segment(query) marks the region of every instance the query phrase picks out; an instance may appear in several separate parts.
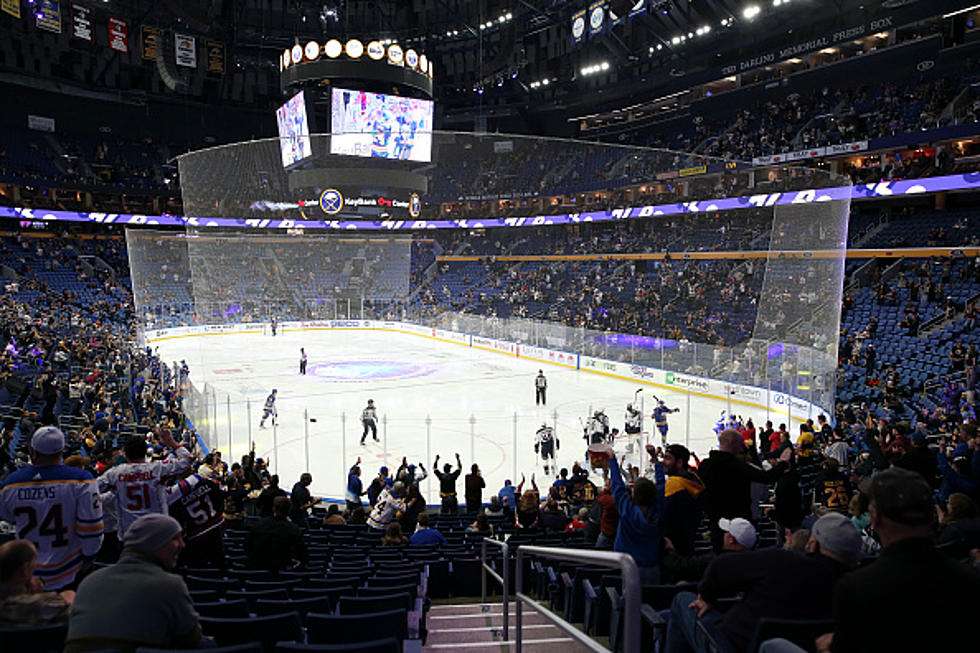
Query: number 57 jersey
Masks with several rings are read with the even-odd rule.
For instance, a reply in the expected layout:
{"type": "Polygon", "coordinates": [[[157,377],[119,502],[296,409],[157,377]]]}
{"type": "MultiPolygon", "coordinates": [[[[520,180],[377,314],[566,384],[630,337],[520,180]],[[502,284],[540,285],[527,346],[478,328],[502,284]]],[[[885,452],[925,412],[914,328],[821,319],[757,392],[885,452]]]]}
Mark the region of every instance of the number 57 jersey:
{"type": "Polygon", "coordinates": [[[164,483],[167,478],[181,474],[188,469],[194,457],[182,446],[175,450],[176,457],[160,461],[124,463],[108,470],[98,479],[99,490],[116,493],[118,517],[118,536],[121,541],[129,527],[141,516],[154,513],[168,514],[168,507],[165,493],[166,489],[164,483]]]}
{"type": "Polygon", "coordinates": [[[17,538],[32,541],[38,552],[36,575],[43,581],[47,590],[56,590],[70,584],[86,559],[94,558],[101,546],[103,536],[102,507],[95,479],[87,471],[63,465],[25,467],[9,475],[0,490],[0,519],[16,524],[17,538]]]}

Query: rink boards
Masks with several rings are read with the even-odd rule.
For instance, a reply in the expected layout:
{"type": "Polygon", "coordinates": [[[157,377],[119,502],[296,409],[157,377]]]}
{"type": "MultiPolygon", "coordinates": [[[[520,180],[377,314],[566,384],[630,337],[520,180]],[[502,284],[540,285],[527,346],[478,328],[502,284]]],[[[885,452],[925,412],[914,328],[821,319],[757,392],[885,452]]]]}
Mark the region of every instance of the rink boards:
{"type": "MultiPolygon", "coordinates": [[[[405,322],[352,319],[286,322],[279,324],[281,332],[328,331],[341,331],[345,330],[401,333],[554,366],[581,371],[708,399],[724,401],[728,406],[737,405],[764,410],[769,416],[785,415],[787,422],[814,419],[821,413],[831,417],[834,412],[805,399],[773,390],[641,365],[604,359],[405,322]]],[[[245,323],[178,327],[144,331],[144,343],[149,344],[177,339],[240,334],[261,334],[267,323],[245,323]]]]}

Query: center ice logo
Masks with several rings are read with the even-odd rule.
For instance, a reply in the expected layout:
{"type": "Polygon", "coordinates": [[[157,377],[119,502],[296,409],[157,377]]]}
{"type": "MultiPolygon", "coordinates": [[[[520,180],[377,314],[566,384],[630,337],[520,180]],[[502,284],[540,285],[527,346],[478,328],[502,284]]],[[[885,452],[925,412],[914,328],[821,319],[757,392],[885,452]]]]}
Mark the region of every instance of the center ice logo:
{"type": "Polygon", "coordinates": [[[423,365],[407,363],[384,361],[348,361],[344,362],[325,363],[314,366],[310,372],[313,376],[330,380],[355,381],[365,381],[381,379],[393,379],[425,376],[432,373],[434,369],[423,365]]]}

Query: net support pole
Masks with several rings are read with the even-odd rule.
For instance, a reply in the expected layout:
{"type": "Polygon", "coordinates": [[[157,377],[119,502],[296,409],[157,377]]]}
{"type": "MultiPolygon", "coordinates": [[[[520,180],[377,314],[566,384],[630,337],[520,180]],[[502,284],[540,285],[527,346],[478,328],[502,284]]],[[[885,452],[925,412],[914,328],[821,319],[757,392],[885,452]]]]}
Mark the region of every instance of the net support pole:
{"type": "Polygon", "coordinates": [[[469,420],[470,428],[470,460],[471,464],[475,463],[475,430],[476,418],[472,414],[469,420]]]}
{"type": "Polygon", "coordinates": [[[273,419],[273,448],[275,464],[274,469],[275,473],[278,474],[278,462],[279,456],[278,451],[277,422],[273,419]]]}
{"type": "Polygon", "coordinates": [[[383,433],[383,454],[384,464],[387,468],[388,464],[388,442],[387,438],[388,434],[387,426],[388,422],[386,414],[382,417],[383,433]]]}
{"type": "Polygon", "coordinates": [[[249,443],[253,442],[252,435],[252,428],[251,426],[252,422],[251,403],[250,399],[246,399],[246,416],[248,439],[249,443]]]}
{"type": "Polygon", "coordinates": [[[227,429],[228,435],[228,460],[234,461],[232,453],[232,437],[231,408],[230,395],[226,395],[226,411],[228,427],[227,429]]]}
{"type": "Polygon", "coordinates": [[[309,424],[308,409],[304,409],[304,438],[305,460],[305,470],[309,471],[310,467],[309,444],[309,424]]]}
{"type": "Polygon", "coordinates": [[[685,445],[689,450],[690,448],[691,413],[691,392],[689,389],[686,393],[686,402],[685,419],[686,423],[685,430],[685,445]]]}
{"type": "MultiPolygon", "coordinates": [[[[426,431],[426,462],[431,461],[431,428],[432,420],[430,416],[426,415],[425,421],[426,431]]],[[[432,473],[429,473],[426,478],[427,487],[426,490],[426,496],[430,501],[432,498],[432,473]]]]}
{"type": "Polygon", "coordinates": [[[342,412],[340,417],[341,421],[341,435],[342,471],[347,470],[346,461],[346,413],[342,412]]]}
{"type": "Polygon", "coordinates": [[[513,455],[513,471],[512,478],[516,481],[518,473],[518,458],[517,460],[518,452],[518,416],[516,412],[513,415],[513,433],[512,437],[513,455]]]}

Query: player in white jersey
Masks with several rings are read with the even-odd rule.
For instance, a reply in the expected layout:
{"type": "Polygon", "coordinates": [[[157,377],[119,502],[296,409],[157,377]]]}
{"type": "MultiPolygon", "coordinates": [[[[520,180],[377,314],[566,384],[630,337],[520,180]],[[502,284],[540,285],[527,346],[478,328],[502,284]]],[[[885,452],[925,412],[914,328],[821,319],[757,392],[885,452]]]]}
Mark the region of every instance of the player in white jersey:
{"type": "Polygon", "coordinates": [[[541,428],[536,432],[536,439],[534,447],[535,453],[540,455],[544,463],[544,468],[545,474],[549,474],[551,468],[555,463],[555,450],[560,447],[560,443],[554,434],[553,429],[544,423],[541,428]]]}
{"type": "Polygon", "coordinates": [[[160,442],[174,451],[176,457],[158,461],[146,461],[146,440],[142,437],[130,437],[123,448],[128,462],[109,469],[99,479],[99,490],[115,492],[117,499],[118,525],[118,537],[122,541],[129,526],[143,515],[153,513],[168,514],[165,479],[184,473],[190,467],[193,457],[186,448],[178,444],[168,430],[157,428],[154,432],[160,442]]]}
{"type": "Polygon", "coordinates": [[[16,524],[18,538],[33,542],[38,552],[36,575],[44,584],[46,590],[57,590],[72,584],[83,565],[94,559],[101,546],[103,537],[102,506],[96,483],[90,473],[84,470],[63,465],[61,460],[65,436],[53,425],[39,428],[33,435],[31,445],[31,464],[7,476],[0,491],[0,519],[16,524]]]}
{"type": "Polygon", "coordinates": [[[414,504],[415,499],[406,504],[405,500],[406,490],[404,483],[398,481],[389,489],[385,489],[379,496],[367,521],[369,527],[384,531],[405,509],[414,504]]]}
{"type": "Polygon", "coordinates": [[[627,404],[625,418],[625,433],[632,435],[637,434],[641,432],[642,420],[642,415],[640,411],[634,408],[633,404],[627,404]]]}

